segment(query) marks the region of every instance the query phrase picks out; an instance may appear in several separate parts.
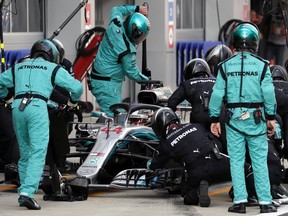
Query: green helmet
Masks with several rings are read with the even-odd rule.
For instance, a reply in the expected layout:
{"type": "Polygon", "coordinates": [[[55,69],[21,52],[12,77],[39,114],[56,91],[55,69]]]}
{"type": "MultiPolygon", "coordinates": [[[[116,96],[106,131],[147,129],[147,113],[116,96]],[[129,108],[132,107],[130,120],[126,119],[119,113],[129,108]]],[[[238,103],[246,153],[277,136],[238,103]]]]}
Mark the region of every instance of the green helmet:
{"type": "Polygon", "coordinates": [[[137,12],[135,13],[130,15],[126,18],[124,26],[125,26],[126,33],[128,37],[134,44],[138,44],[145,40],[149,32],[150,28],[150,24],[149,20],[142,14],[137,12]]]}
{"type": "Polygon", "coordinates": [[[255,52],[257,51],[259,43],[259,31],[257,27],[257,26],[252,23],[248,22],[243,22],[238,25],[237,25],[233,31],[232,36],[233,47],[237,50],[242,49],[249,49],[255,52]]]}
{"type": "Polygon", "coordinates": [[[58,64],[60,60],[60,57],[59,52],[57,49],[57,48],[53,42],[47,39],[43,39],[45,40],[40,40],[34,43],[31,49],[30,55],[32,59],[33,58],[41,57],[48,61],[53,62],[58,64]]]}

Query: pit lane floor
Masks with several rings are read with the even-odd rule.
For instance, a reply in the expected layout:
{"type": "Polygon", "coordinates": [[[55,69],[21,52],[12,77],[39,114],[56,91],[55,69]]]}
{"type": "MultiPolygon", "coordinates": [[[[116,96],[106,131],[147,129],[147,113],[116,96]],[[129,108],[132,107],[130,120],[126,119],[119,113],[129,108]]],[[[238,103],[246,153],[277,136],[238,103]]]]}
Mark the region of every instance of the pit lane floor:
{"type": "MultiPolygon", "coordinates": [[[[88,199],[85,201],[63,202],[65,201],[43,201],[43,193],[40,189],[35,198],[42,207],[40,211],[27,210],[26,208],[18,206],[17,200],[18,198],[17,189],[14,185],[4,184],[0,184],[0,216],[58,216],[76,216],[83,215],[87,216],[91,215],[120,216],[158,216],[162,215],[169,216],[175,215],[180,216],[212,216],[219,215],[223,216],[230,215],[238,215],[234,213],[228,213],[227,209],[232,204],[228,194],[232,182],[220,183],[222,184],[212,185],[209,188],[209,193],[211,200],[211,205],[207,208],[203,208],[199,206],[187,206],[183,204],[183,199],[178,195],[170,195],[167,191],[149,190],[126,190],[104,189],[90,190],[88,199]]],[[[288,204],[286,205],[282,205],[278,208],[278,212],[266,214],[270,216],[279,215],[288,215],[288,204]]],[[[259,207],[255,206],[246,208],[246,215],[259,215],[259,207]]],[[[0,180],[3,180],[3,173],[0,173],[0,180]]]]}

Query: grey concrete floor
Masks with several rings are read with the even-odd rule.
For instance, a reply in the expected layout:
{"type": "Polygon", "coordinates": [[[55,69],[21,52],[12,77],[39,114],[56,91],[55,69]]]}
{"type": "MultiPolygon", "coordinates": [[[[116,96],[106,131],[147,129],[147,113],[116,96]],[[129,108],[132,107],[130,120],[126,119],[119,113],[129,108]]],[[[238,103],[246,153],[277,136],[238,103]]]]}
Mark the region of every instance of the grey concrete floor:
{"type": "MultiPolygon", "coordinates": [[[[220,183],[222,184],[213,185],[209,187],[209,194],[211,198],[211,205],[207,208],[203,208],[199,206],[187,206],[183,204],[183,199],[178,195],[169,195],[166,191],[148,190],[133,190],[97,189],[90,190],[89,196],[87,200],[83,201],[65,202],[67,201],[43,201],[43,191],[39,190],[35,198],[42,207],[41,211],[29,210],[23,207],[19,207],[17,201],[18,198],[17,189],[14,185],[0,184],[0,216],[60,216],[84,216],[94,215],[117,216],[171,216],[213,216],[218,215],[225,216],[238,214],[227,212],[228,207],[232,204],[228,194],[232,182],[220,183]]],[[[276,214],[272,213],[266,214],[270,216],[277,215],[288,215],[288,205],[283,205],[278,208],[278,212],[276,214]]],[[[259,207],[247,207],[247,211],[246,215],[255,215],[259,214],[259,207]]],[[[0,173],[0,180],[3,179],[3,173],[0,173]]]]}

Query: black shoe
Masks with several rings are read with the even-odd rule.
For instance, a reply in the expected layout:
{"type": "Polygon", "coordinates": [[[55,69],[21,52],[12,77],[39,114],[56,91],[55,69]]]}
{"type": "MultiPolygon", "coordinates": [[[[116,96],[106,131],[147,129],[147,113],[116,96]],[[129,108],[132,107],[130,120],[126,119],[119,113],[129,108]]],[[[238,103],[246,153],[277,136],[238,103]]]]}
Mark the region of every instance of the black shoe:
{"type": "Polygon", "coordinates": [[[21,207],[25,207],[31,210],[40,210],[41,208],[39,204],[32,198],[28,197],[29,196],[20,195],[19,199],[18,197],[18,202],[20,206],[21,207]]]}
{"type": "Polygon", "coordinates": [[[277,211],[276,207],[271,204],[267,205],[260,205],[260,213],[266,213],[277,212],[277,211]]]}
{"type": "Polygon", "coordinates": [[[246,213],[246,207],[244,203],[240,203],[238,204],[234,204],[233,206],[229,207],[228,212],[241,213],[246,213]]]}
{"type": "Polygon", "coordinates": [[[207,181],[203,180],[200,182],[199,195],[199,202],[201,207],[207,207],[209,206],[211,201],[209,196],[208,195],[209,183],[207,181]]]}
{"type": "Polygon", "coordinates": [[[258,206],[259,204],[257,198],[254,196],[250,196],[249,198],[248,196],[248,201],[247,206],[258,206]]]}

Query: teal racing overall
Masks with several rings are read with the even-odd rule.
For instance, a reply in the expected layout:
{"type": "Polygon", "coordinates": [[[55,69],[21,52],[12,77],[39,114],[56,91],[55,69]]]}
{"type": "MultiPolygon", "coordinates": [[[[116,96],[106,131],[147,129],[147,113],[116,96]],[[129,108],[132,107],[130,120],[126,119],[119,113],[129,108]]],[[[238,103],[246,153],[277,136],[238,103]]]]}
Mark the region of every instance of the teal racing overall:
{"type": "Polygon", "coordinates": [[[132,6],[125,5],[121,6],[117,6],[112,8],[110,16],[110,21],[99,47],[93,67],[92,71],[89,78],[91,87],[91,93],[95,96],[101,111],[112,117],[113,115],[109,108],[111,105],[122,102],[122,86],[125,76],[135,81],[144,80],[148,80],[148,78],[140,72],[136,64],[136,48],[134,44],[130,42],[129,38],[126,36],[125,29],[123,25],[123,17],[136,12],[139,10],[139,6],[132,6]]]}
{"type": "Polygon", "coordinates": [[[12,115],[14,128],[19,145],[20,157],[18,164],[18,169],[21,185],[18,189],[19,194],[33,198],[38,189],[45,162],[46,155],[49,138],[49,120],[47,106],[47,100],[49,99],[55,85],[61,86],[71,92],[70,100],[77,102],[79,99],[83,91],[82,84],[71,76],[64,68],[60,67],[58,68],[56,64],[46,61],[41,58],[36,58],[18,64],[0,74],[0,97],[2,98],[7,95],[7,88],[15,88],[15,97],[12,106],[12,115]],[[25,106],[23,110],[20,105],[27,97],[28,100],[25,106]]]}
{"type": "Polygon", "coordinates": [[[219,122],[219,117],[222,103],[225,98],[226,102],[226,133],[228,152],[230,159],[230,166],[235,196],[233,201],[235,204],[247,202],[247,192],[245,182],[244,166],[246,150],[246,144],[247,144],[252,162],[256,190],[258,198],[259,204],[270,204],[272,200],[270,192],[270,187],[267,163],[267,158],[268,148],[266,118],[273,121],[276,111],[276,102],[273,84],[268,62],[257,56],[249,52],[244,51],[237,54],[219,64],[219,69],[218,74],[209,105],[210,115],[212,122],[219,122]]]}

